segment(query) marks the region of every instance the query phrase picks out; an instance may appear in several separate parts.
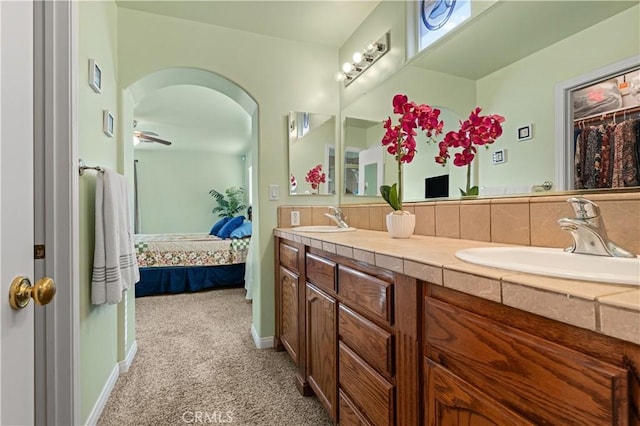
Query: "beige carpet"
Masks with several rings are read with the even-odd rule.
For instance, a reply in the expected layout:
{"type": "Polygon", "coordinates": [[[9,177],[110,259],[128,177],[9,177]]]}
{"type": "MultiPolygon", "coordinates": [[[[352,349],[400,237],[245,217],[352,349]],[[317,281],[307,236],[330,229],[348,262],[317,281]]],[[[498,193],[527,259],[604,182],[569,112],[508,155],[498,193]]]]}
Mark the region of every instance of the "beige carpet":
{"type": "Polygon", "coordinates": [[[228,423],[242,425],[330,425],[331,422],[316,397],[303,397],[297,391],[294,384],[295,366],[286,352],[276,352],[272,349],[257,350],[250,335],[251,317],[251,304],[244,300],[245,289],[223,289],[197,293],[137,298],[136,303],[136,333],[138,351],[129,371],[120,376],[97,425],[171,425],[228,423]]]}

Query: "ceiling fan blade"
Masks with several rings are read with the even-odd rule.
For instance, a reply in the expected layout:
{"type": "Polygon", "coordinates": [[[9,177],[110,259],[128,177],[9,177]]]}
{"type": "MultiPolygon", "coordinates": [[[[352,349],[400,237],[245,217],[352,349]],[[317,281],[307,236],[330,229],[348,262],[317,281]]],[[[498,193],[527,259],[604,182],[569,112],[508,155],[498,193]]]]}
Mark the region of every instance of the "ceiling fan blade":
{"type": "Polygon", "coordinates": [[[145,141],[154,142],[166,145],[170,145],[173,143],[147,134],[141,134],[138,136],[141,141],[145,141]]]}

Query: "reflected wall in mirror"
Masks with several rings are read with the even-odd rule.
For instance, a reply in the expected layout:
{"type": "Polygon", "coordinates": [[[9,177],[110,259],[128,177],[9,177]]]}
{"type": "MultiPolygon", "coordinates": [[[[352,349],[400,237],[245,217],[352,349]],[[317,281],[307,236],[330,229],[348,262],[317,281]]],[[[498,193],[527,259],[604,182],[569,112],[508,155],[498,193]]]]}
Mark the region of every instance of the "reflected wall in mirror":
{"type": "Polygon", "coordinates": [[[315,194],[326,195],[335,194],[336,171],[335,130],[335,116],[304,112],[290,112],[288,116],[288,143],[289,155],[290,195],[310,195],[315,194]]]}
{"type": "Polygon", "coordinates": [[[344,154],[344,194],[367,196],[380,196],[379,186],[384,183],[384,153],[380,142],[384,133],[381,121],[376,121],[347,117],[344,121],[344,139],[345,143],[344,154]]]}
{"type": "MultiPolygon", "coordinates": [[[[397,164],[392,156],[385,151],[381,143],[385,132],[382,119],[378,121],[347,116],[344,120],[344,165],[344,195],[380,196],[379,186],[390,185],[397,181],[397,164]]],[[[456,168],[447,164],[443,166],[434,162],[439,150],[436,144],[428,143],[425,135],[418,132],[417,139],[417,153],[412,162],[403,166],[403,201],[418,201],[426,198],[445,197],[459,193],[454,184],[459,179],[453,179],[450,186],[448,175],[461,176],[467,171],[450,170],[456,168]],[[443,176],[447,176],[446,187],[442,187],[444,180],[443,176]],[[437,176],[438,184],[433,184],[437,176]]],[[[445,123],[444,133],[459,126],[459,116],[453,112],[442,108],[440,117],[445,123]]],[[[391,121],[397,120],[398,116],[394,116],[391,121]]],[[[436,141],[443,140],[441,135],[436,141]]]]}
{"type": "MultiPolygon", "coordinates": [[[[556,148],[556,133],[557,113],[562,107],[557,104],[555,89],[558,84],[592,72],[605,66],[632,57],[640,58],[640,5],[633,2],[611,1],[562,1],[546,2],[524,1],[520,2],[497,2],[489,6],[481,13],[473,13],[470,19],[437,43],[417,55],[395,74],[342,108],[342,116],[381,120],[392,114],[391,100],[396,93],[406,94],[412,101],[440,107],[465,120],[476,106],[482,107],[483,114],[499,114],[505,117],[504,134],[487,149],[479,149],[472,170],[472,185],[480,185],[480,196],[512,194],[529,194],[540,191],[540,187],[546,180],[554,183],[552,190],[573,190],[573,187],[558,186],[557,171],[571,166],[559,160],[556,148]],[[532,138],[518,138],[518,129],[531,124],[533,129],[532,138]],[[497,151],[504,151],[506,161],[494,165],[493,154],[497,151]],[[473,41],[483,39],[481,46],[473,41]]],[[[443,175],[444,170],[433,164],[433,156],[423,144],[419,144],[416,160],[405,169],[407,174],[432,166],[436,169],[429,176],[443,175]],[[423,159],[427,164],[419,166],[423,159]]],[[[425,176],[406,177],[404,189],[407,201],[425,199],[425,176]]],[[[449,165],[449,196],[457,199],[466,179],[465,168],[449,165]]],[[[458,118],[442,118],[452,131],[458,126],[458,118]]],[[[345,195],[346,202],[360,202],[355,199],[345,195]]],[[[566,145],[575,143],[570,139],[561,142],[566,145]]],[[[349,147],[350,141],[345,138],[344,145],[349,147]]]]}

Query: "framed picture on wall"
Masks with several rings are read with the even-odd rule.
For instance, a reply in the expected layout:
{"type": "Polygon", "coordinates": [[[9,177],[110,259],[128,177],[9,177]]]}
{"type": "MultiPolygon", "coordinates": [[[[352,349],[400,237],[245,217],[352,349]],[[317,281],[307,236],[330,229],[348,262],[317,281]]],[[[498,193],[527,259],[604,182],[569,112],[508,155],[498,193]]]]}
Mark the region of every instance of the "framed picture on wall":
{"type": "Polygon", "coordinates": [[[101,69],[94,59],[89,59],[89,74],[88,81],[91,88],[97,93],[101,93],[102,81],[102,73],[101,69]]]}
{"type": "Polygon", "coordinates": [[[108,111],[110,110],[103,110],[103,132],[109,137],[113,137],[114,131],[114,118],[113,114],[108,111]]]}

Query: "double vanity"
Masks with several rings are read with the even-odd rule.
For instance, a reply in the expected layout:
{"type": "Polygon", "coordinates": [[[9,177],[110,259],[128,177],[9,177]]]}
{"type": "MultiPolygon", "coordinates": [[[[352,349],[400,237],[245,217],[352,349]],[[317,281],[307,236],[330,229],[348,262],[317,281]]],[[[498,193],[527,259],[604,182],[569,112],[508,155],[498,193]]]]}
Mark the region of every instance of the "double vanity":
{"type": "MultiPolygon", "coordinates": [[[[534,247],[419,235],[406,239],[391,239],[386,232],[362,229],[345,232],[317,232],[313,229],[279,228],[274,231],[276,266],[276,349],[287,351],[297,366],[296,383],[302,395],[316,395],[334,421],[342,425],[495,424],[617,425],[640,424],[640,289],[636,286],[613,283],[583,271],[579,277],[552,277],[506,269],[515,263],[531,263],[532,256],[549,255],[534,247]],[[507,260],[502,269],[462,260],[478,253],[486,258],[507,260]]],[[[619,282],[620,270],[614,267],[611,280],[619,282]]],[[[539,268],[553,268],[552,260],[543,260],[539,268]]],[[[638,270],[630,268],[631,280],[637,282],[638,270]]],[[[580,260],[586,255],[562,253],[580,260]]],[[[568,271],[570,259],[560,261],[568,271]]]]}

